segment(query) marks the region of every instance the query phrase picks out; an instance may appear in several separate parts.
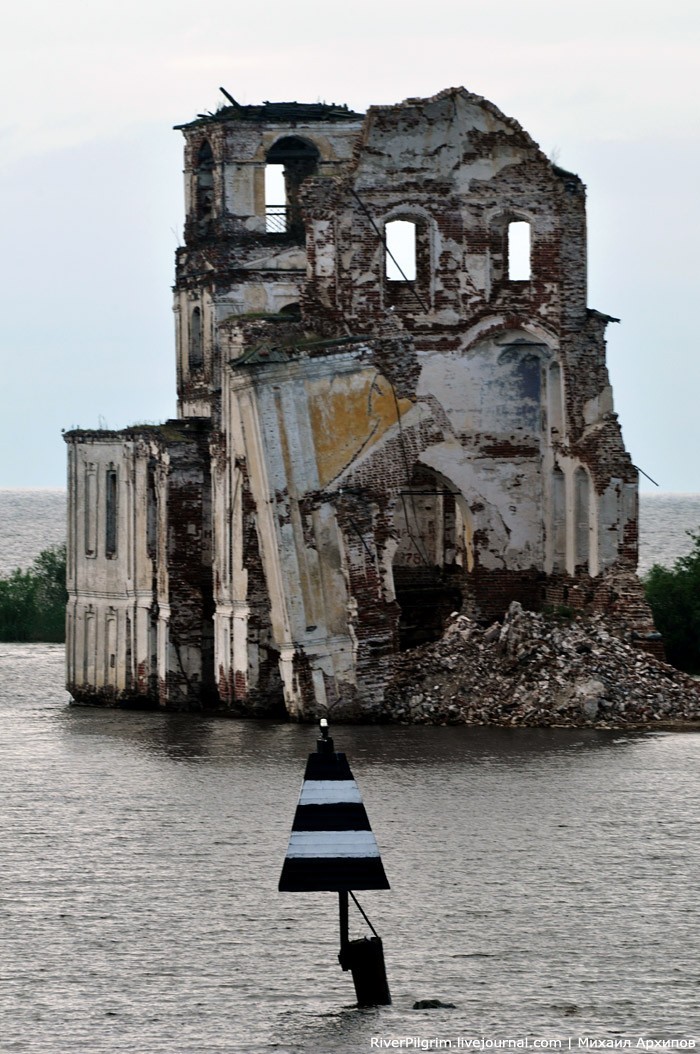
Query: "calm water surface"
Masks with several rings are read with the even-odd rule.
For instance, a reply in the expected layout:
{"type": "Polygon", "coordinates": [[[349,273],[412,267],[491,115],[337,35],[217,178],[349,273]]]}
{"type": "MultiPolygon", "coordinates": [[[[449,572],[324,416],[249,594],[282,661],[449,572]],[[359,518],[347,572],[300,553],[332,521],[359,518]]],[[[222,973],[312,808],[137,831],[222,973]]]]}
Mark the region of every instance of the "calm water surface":
{"type": "MultiPolygon", "coordinates": [[[[364,894],[361,899],[384,938],[393,1007],[356,1011],[351,979],[337,967],[337,908],[334,894],[279,895],[276,888],[307,752],[314,748],[314,730],[292,726],[69,708],[60,646],[0,644],[0,812],[1,1054],[259,1054],[366,1054],[393,1039],[434,1040],[541,1038],[578,1042],[578,1037],[700,1039],[700,847],[700,733],[635,734],[571,731],[374,728],[336,730],[336,746],[349,754],[383,853],[392,891],[364,894]],[[454,1003],[455,1010],[412,1011],[413,1002],[426,997],[454,1003]]],[[[41,549],[64,539],[65,494],[61,491],[0,491],[0,575],[30,563],[41,549]]],[[[700,527],[700,495],[642,496],[640,569],[673,561],[692,545],[685,531],[700,527]]],[[[358,916],[354,936],[366,932],[358,916]]]]}
{"type": "Polygon", "coordinates": [[[700,733],[622,735],[604,731],[336,728],[336,746],[348,752],[383,853],[392,890],[360,897],[384,939],[393,1007],[362,1011],[354,1010],[352,982],[337,966],[337,908],[334,894],[278,894],[276,888],[306,756],[315,744],[311,727],[69,708],[62,688],[62,648],[0,644],[0,809],[5,836],[0,846],[2,963],[0,1051],[51,1054],[258,1054],[370,1054],[373,1039],[432,1038],[487,1037],[699,1038],[700,733]],[[439,998],[457,1009],[417,1012],[410,1008],[420,998],[439,998]]]}
{"type": "Polygon", "coordinates": [[[677,558],[689,552],[693,544],[688,532],[700,534],[700,494],[677,494],[655,493],[640,495],[639,550],[639,573],[644,575],[655,562],[670,568],[677,558]]]}

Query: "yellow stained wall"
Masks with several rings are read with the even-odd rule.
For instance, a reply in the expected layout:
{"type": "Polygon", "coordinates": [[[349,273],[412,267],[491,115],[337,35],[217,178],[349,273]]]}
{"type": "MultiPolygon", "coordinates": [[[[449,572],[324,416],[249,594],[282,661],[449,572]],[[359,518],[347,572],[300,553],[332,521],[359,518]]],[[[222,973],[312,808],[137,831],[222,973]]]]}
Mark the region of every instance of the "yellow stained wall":
{"type": "Polygon", "coordinates": [[[315,450],[319,485],[324,487],[339,475],[348,465],[376,443],[412,406],[411,399],[397,399],[391,385],[377,370],[368,370],[315,379],[308,382],[308,403],[315,450]]]}

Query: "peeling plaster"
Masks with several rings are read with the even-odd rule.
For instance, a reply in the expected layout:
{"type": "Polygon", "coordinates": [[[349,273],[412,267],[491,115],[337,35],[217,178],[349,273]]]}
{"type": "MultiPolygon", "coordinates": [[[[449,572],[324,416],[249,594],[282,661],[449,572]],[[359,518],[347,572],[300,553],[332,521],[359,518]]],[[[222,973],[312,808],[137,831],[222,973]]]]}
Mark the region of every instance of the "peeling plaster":
{"type": "Polygon", "coordinates": [[[69,534],[68,683],[76,700],[214,709],[233,714],[281,713],[301,720],[328,710],[345,719],[371,718],[380,706],[392,655],[442,631],[443,619],[455,604],[480,618],[497,618],[514,598],[528,605],[608,595],[596,585],[608,572],[623,576],[629,610],[640,625],[646,617],[631,586],[637,546],[637,475],[622,441],[605,364],[604,330],[609,318],[587,307],[585,190],[579,178],[555,167],[516,121],[464,88],[451,90],[358,114],[332,104],[270,103],[229,107],[185,125],[186,245],[177,251],[175,296],[178,421],[115,433],[69,432],[69,534]],[[300,139],[316,148],[319,165],[288,170],[294,198],[277,231],[268,231],[264,194],[266,154],[284,137],[300,139]],[[383,225],[396,217],[415,223],[416,280],[386,281],[383,225]],[[516,219],[531,225],[531,279],[508,279],[508,224],[516,219]],[[118,472],[118,547],[115,555],[105,553],[105,472],[118,472]]]}

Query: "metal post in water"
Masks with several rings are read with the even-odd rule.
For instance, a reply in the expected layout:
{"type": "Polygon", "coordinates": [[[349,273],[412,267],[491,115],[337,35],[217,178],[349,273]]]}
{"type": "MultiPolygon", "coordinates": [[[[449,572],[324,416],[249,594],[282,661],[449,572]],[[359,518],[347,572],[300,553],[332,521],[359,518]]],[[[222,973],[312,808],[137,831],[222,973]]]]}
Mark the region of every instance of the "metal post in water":
{"type": "Polygon", "coordinates": [[[350,894],[372,930],[374,936],[350,941],[348,933],[348,893],[339,892],[340,914],[340,935],[341,945],[338,958],[342,969],[351,971],[359,1007],[388,1005],[392,1002],[387,979],[383,951],[383,943],[364,913],[351,891],[350,894]]]}
{"type": "MultiPolygon", "coordinates": [[[[347,891],[339,891],[338,895],[339,899],[339,917],[340,939],[340,948],[339,959],[342,966],[349,941],[349,900],[347,891]]],[[[348,968],[343,965],[343,969],[348,968]]]]}

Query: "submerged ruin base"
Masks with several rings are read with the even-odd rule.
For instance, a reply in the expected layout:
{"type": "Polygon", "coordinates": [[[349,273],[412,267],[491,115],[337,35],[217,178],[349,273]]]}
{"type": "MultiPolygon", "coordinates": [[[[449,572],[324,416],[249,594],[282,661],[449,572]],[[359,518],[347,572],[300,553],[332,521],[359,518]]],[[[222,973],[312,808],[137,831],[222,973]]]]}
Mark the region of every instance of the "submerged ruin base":
{"type": "MultiPolygon", "coordinates": [[[[700,681],[678,670],[641,648],[637,633],[624,619],[606,614],[575,611],[563,605],[541,612],[528,611],[513,601],[502,621],[486,626],[463,614],[454,613],[442,639],[390,657],[385,672],[388,682],[382,705],[350,712],[330,712],[335,724],[395,724],[622,729],[687,729],[700,727],[700,681]]],[[[153,699],[73,690],[73,705],[163,710],[153,699]]],[[[210,716],[238,719],[289,720],[282,706],[272,707],[270,700],[259,708],[186,707],[210,716]]],[[[297,714],[293,721],[316,720],[297,714]]],[[[643,643],[660,650],[660,641],[643,643]]],[[[167,712],[179,709],[169,705],[167,712]]]]}
{"type": "MultiPolygon", "coordinates": [[[[638,473],[624,444],[606,364],[605,329],[617,320],[587,303],[585,186],[579,177],[553,164],[519,123],[476,93],[452,87],[433,96],[357,113],[336,104],[282,102],[243,107],[226,95],[228,105],[183,125],[186,210],[184,245],[177,249],[174,295],[177,416],[163,424],[68,432],[67,682],[76,701],[258,717],[371,721],[411,712],[391,694],[399,670],[417,670],[415,650],[434,641],[438,656],[451,611],[490,622],[504,617],[511,601],[533,610],[560,605],[625,618],[642,649],[661,649],[638,579],[638,473]]],[[[484,709],[458,682],[441,703],[471,721],[484,709]]],[[[509,722],[518,709],[509,680],[491,694],[509,722]]]]}

